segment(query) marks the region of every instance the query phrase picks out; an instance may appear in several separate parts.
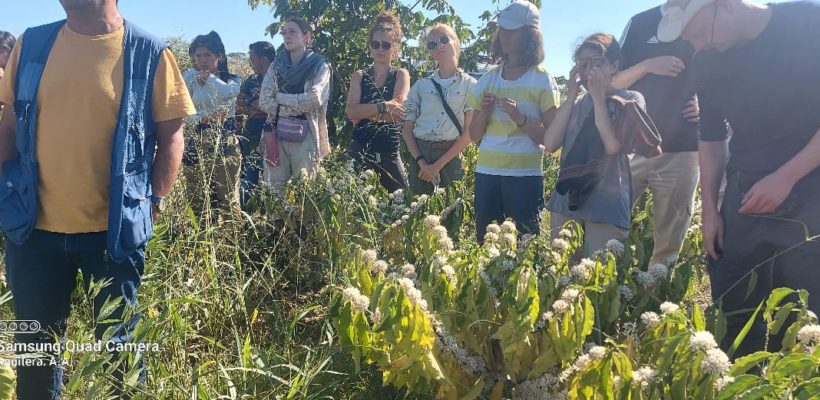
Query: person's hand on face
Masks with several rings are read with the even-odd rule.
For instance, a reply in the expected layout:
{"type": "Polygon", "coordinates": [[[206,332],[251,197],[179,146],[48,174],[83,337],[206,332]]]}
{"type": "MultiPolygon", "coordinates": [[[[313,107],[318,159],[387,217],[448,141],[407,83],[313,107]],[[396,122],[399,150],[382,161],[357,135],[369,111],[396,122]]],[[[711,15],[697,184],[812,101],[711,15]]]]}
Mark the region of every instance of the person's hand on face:
{"type": "Polygon", "coordinates": [[[569,78],[567,82],[567,91],[568,101],[574,101],[577,97],[580,92],[581,81],[581,72],[583,68],[576,64],[571,70],[569,74],[569,78]]]}
{"type": "Polygon", "coordinates": [[[589,71],[586,81],[587,87],[590,93],[593,98],[603,99],[605,96],[611,80],[611,75],[606,74],[602,68],[598,67],[592,67],[589,71]]]}

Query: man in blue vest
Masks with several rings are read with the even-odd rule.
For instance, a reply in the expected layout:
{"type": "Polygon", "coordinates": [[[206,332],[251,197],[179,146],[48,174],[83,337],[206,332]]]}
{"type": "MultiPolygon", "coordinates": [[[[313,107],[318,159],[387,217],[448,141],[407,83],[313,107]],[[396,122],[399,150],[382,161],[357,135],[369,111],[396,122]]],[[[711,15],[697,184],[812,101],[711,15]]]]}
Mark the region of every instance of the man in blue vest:
{"type": "MultiPolygon", "coordinates": [[[[0,188],[0,226],[7,238],[6,273],[14,298],[14,310],[17,320],[37,321],[14,333],[17,343],[53,343],[55,336],[63,339],[78,269],[86,282],[110,280],[93,301],[96,315],[109,298],[120,303],[117,309],[105,319],[119,321],[98,324],[95,334],[106,343],[128,342],[138,317],[132,311],[143,271],[145,244],[152,234],[152,225],[175,181],[183,150],[182,119],[196,113],[173,55],[162,42],[120,17],[116,0],[60,0],[68,20],[28,29],[15,46],[0,86],[0,101],[17,117],[0,120],[0,188]]],[[[59,399],[62,374],[59,361],[47,360],[43,366],[18,367],[17,399],[59,399]]]]}

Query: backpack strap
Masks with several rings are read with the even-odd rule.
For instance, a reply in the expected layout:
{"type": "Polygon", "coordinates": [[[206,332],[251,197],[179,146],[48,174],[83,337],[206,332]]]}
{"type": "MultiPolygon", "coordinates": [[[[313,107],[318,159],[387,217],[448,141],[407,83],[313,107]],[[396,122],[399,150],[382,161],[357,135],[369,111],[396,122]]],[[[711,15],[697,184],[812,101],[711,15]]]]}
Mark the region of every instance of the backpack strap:
{"type": "Polygon", "coordinates": [[[444,108],[447,114],[458,131],[459,135],[463,135],[463,129],[460,123],[455,114],[444,97],[443,90],[439,83],[434,80],[431,76],[430,79],[437,91],[442,102],[444,108]]]}

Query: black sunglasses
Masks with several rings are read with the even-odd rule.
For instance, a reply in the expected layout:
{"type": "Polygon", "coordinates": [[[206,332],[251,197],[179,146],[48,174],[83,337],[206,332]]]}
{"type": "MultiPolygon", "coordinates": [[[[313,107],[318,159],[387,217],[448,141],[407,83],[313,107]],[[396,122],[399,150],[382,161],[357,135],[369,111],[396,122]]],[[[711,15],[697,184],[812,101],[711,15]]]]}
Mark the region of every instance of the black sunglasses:
{"type": "Polygon", "coordinates": [[[440,37],[438,42],[434,41],[428,41],[427,46],[428,50],[433,50],[440,44],[444,45],[449,43],[449,38],[445,35],[444,35],[440,37]]]}
{"type": "Polygon", "coordinates": [[[392,47],[392,43],[387,41],[380,41],[374,40],[370,42],[370,48],[374,50],[378,50],[380,47],[385,50],[388,50],[392,47]]]}

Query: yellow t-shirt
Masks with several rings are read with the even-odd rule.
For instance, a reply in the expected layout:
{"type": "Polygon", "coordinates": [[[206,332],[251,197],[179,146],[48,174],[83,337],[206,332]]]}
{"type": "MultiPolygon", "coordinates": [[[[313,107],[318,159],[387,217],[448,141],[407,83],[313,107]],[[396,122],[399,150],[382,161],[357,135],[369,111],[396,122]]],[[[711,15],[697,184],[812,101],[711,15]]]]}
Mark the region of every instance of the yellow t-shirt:
{"type": "MultiPolygon", "coordinates": [[[[118,116],[124,76],[123,63],[123,49],[124,27],[110,34],[95,36],[81,35],[64,26],[59,33],[49,55],[37,95],[38,114],[36,140],[36,152],[40,166],[39,189],[40,204],[36,229],[62,233],[83,233],[107,230],[111,155],[113,136],[118,116]]],[[[153,118],[158,122],[182,118],[195,114],[195,109],[173,54],[166,49],[159,63],[153,87],[153,118]]],[[[13,49],[4,77],[0,82],[0,101],[11,107],[14,100],[14,85],[23,37],[13,49]]]]}

